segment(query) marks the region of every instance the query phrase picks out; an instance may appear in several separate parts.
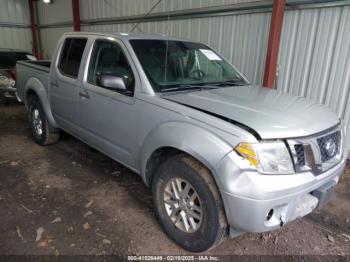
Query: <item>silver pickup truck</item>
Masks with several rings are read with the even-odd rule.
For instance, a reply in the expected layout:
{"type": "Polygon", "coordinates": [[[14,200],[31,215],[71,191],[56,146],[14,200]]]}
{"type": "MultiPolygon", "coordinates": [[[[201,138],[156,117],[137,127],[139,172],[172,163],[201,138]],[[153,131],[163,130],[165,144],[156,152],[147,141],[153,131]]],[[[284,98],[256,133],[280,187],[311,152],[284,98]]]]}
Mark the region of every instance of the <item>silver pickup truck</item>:
{"type": "Polygon", "coordinates": [[[253,86],[223,57],[206,45],[162,36],[129,34],[66,33],[60,39],[51,61],[21,62],[17,63],[18,87],[19,95],[29,111],[30,124],[35,142],[43,146],[58,142],[60,130],[64,130],[126,166],[141,176],[144,181],[152,190],[156,215],[168,236],[185,249],[196,252],[204,251],[220,243],[226,236],[235,237],[244,232],[263,232],[281,228],[284,224],[304,216],[327,202],[342,173],[345,164],[344,131],[340,119],[328,108],[300,97],[292,96],[279,91],[253,86]]]}

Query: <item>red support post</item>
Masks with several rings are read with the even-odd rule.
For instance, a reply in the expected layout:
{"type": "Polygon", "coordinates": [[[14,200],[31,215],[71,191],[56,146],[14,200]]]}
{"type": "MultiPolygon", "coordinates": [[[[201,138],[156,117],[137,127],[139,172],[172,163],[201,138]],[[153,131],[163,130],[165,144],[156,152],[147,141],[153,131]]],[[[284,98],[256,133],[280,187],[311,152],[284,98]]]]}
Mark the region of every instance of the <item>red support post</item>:
{"type": "Polygon", "coordinates": [[[29,8],[31,24],[32,38],[32,52],[35,57],[39,58],[38,55],[37,41],[36,30],[35,20],[34,9],[34,5],[33,0],[28,0],[29,2],[29,8]]]}
{"type": "Polygon", "coordinates": [[[284,12],[285,8],[285,0],[274,0],[273,8],[272,13],[269,36],[267,53],[264,73],[263,86],[270,88],[274,88],[276,77],[277,63],[280,40],[283,23],[284,12]]]}
{"type": "Polygon", "coordinates": [[[81,29],[80,11],[79,4],[79,0],[72,0],[72,9],[73,19],[74,27],[74,31],[80,31],[81,29]]]}

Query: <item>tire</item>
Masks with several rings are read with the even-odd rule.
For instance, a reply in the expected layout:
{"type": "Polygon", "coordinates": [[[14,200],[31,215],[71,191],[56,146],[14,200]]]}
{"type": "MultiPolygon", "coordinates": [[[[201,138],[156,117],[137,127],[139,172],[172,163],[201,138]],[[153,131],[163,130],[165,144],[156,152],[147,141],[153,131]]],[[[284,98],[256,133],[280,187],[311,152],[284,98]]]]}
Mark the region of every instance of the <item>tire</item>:
{"type": "Polygon", "coordinates": [[[177,155],[164,161],[157,170],[154,178],[152,184],[153,197],[156,215],[166,233],[172,240],[185,249],[194,252],[202,252],[220,244],[227,235],[227,223],[220,194],[215,182],[212,177],[210,171],[198,161],[187,155],[177,155]],[[183,200],[177,201],[175,195],[172,183],[176,184],[176,182],[180,184],[184,196],[188,183],[190,188],[188,195],[193,201],[187,201],[187,205],[183,200]],[[187,226],[183,221],[187,219],[188,223],[187,226]],[[191,217],[193,223],[191,227],[190,218],[191,217]],[[185,212],[187,217],[183,218],[185,212]],[[195,197],[197,193],[198,198],[195,197]],[[172,188],[171,192],[168,191],[172,188]]]}
{"type": "Polygon", "coordinates": [[[34,141],[38,144],[42,146],[58,143],[60,136],[59,130],[53,128],[48,121],[45,113],[39,100],[36,96],[31,96],[28,101],[29,113],[29,117],[30,127],[34,141]]]}

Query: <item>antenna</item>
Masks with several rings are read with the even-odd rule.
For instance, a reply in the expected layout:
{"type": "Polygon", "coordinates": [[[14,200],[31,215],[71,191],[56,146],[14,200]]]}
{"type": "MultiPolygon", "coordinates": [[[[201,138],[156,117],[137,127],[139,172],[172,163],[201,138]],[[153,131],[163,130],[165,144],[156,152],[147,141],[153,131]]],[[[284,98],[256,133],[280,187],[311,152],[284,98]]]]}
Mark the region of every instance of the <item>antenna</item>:
{"type": "Polygon", "coordinates": [[[166,85],[167,81],[167,70],[168,54],[168,50],[169,34],[169,27],[170,15],[168,14],[167,24],[166,41],[165,59],[165,68],[164,73],[165,71],[164,80],[164,86],[166,85]]]}
{"type": "Polygon", "coordinates": [[[145,18],[159,5],[162,1],[163,0],[158,0],[146,14],[142,17],[140,19],[134,26],[130,31],[130,33],[134,31],[137,26],[138,28],[138,26],[143,20],[145,18]]]}
{"type": "MultiPolygon", "coordinates": [[[[119,12],[111,3],[106,0],[103,0],[107,6],[108,5],[118,16],[122,16],[119,12]]],[[[138,28],[138,24],[133,23],[139,30],[143,33],[142,29],[139,27],[138,28]]],[[[131,20],[129,19],[126,20],[127,22],[131,20]]]]}

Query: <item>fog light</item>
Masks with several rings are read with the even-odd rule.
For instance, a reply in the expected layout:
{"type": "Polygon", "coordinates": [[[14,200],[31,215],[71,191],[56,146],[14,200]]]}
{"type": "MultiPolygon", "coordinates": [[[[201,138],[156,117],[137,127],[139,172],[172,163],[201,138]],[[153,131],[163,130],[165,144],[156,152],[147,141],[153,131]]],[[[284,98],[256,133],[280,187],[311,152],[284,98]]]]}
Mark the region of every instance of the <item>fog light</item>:
{"type": "Polygon", "coordinates": [[[266,219],[268,222],[272,217],[274,212],[272,208],[268,213],[266,219]]]}

